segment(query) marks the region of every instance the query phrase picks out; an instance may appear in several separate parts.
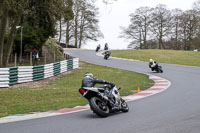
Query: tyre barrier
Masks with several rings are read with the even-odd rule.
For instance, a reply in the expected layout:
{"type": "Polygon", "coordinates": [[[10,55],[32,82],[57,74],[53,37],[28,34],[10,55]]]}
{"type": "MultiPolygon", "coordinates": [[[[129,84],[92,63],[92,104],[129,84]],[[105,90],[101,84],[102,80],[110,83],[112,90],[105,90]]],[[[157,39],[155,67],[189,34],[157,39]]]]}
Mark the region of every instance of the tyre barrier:
{"type": "Polygon", "coordinates": [[[77,58],[71,58],[73,59],[69,59],[58,62],[53,63],[44,65],[36,66],[24,66],[14,67],[4,68],[0,68],[0,88],[8,88],[8,87],[16,84],[28,82],[32,81],[43,80],[43,79],[58,75],[64,72],[69,71],[70,71],[79,67],[79,59],[77,58]]]}

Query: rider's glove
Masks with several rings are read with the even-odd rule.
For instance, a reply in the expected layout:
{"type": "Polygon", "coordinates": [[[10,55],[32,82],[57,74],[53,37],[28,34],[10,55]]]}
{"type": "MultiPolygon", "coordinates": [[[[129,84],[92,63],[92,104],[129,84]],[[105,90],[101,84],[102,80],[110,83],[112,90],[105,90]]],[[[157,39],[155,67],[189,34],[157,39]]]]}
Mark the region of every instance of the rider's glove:
{"type": "Polygon", "coordinates": [[[111,87],[114,87],[116,85],[114,83],[110,83],[111,87]]]}

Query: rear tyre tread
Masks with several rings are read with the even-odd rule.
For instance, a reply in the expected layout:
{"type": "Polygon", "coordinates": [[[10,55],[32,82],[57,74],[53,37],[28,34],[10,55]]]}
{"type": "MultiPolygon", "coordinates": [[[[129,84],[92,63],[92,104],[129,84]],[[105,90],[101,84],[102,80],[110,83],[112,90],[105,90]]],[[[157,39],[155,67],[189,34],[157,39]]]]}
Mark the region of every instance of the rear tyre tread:
{"type": "Polygon", "coordinates": [[[103,117],[107,117],[109,114],[109,109],[107,106],[108,110],[107,112],[105,112],[99,108],[97,104],[96,105],[96,100],[101,100],[101,99],[96,97],[92,97],[90,100],[90,106],[93,112],[97,114],[98,116],[103,117]]]}

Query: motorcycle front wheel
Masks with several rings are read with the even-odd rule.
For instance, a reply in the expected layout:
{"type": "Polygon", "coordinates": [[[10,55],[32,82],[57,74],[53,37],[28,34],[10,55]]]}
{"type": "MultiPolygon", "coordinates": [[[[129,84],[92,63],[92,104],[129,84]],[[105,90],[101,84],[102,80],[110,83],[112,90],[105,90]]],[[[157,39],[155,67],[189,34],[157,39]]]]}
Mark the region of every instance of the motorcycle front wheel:
{"type": "Polygon", "coordinates": [[[129,107],[127,103],[124,101],[123,101],[121,105],[122,109],[120,110],[123,112],[128,112],[129,111],[129,107]]]}
{"type": "Polygon", "coordinates": [[[104,59],[107,60],[108,60],[109,56],[110,55],[105,55],[104,59]]]}
{"type": "Polygon", "coordinates": [[[163,73],[162,67],[160,66],[159,65],[158,70],[160,73],[163,73]]]}
{"type": "Polygon", "coordinates": [[[106,105],[105,101],[97,97],[92,97],[89,102],[90,104],[91,110],[95,111],[93,112],[96,113],[98,116],[103,117],[107,117],[109,115],[109,111],[110,111],[108,106],[106,105]]]}

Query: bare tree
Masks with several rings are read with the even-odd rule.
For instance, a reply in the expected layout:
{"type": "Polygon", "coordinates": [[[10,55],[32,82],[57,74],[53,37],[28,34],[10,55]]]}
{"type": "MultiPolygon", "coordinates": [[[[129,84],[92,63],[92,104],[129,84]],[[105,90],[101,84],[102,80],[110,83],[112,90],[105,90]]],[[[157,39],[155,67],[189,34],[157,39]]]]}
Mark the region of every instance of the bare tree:
{"type": "Polygon", "coordinates": [[[98,12],[98,8],[95,7],[94,3],[89,1],[89,0],[84,1],[80,0],[74,0],[74,8],[73,6],[74,12],[74,20],[72,26],[73,24],[73,38],[70,39],[74,39],[74,41],[75,47],[79,48],[88,40],[94,40],[96,41],[98,37],[102,37],[103,36],[100,30],[99,31],[98,21],[99,23],[97,16],[99,14],[98,12]]]}
{"type": "Polygon", "coordinates": [[[82,1],[80,0],[74,0],[74,35],[75,43],[74,41],[75,47],[78,47],[78,23],[80,15],[81,9],[81,5],[82,1]]]}
{"type": "Polygon", "coordinates": [[[122,32],[120,36],[121,37],[126,38],[130,40],[131,40],[130,45],[134,45],[138,46],[138,44],[141,49],[144,48],[148,48],[147,43],[149,28],[151,20],[150,17],[151,9],[148,7],[143,7],[136,9],[135,13],[133,13],[130,15],[131,19],[130,18],[131,24],[126,28],[121,26],[122,32]]]}
{"type": "Polygon", "coordinates": [[[181,39],[181,25],[180,27],[181,20],[181,16],[183,12],[183,11],[179,9],[175,9],[171,11],[172,15],[172,24],[173,28],[172,26],[171,38],[172,42],[174,42],[173,50],[174,49],[180,49],[180,44],[179,46],[181,39]]]}
{"type": "Polygon", "coordinates": [[[197,13],[195,10],[187,10],[189,11],[185,11],[181,17],[182,22],[181,20],[182,33],[184,44],[184,50],[188,50],[191,49],[191,44],[193,40],[196,36],[198,30],[197,30],[199,19],[197,15],[196,17],[197,13]]]}
{"type": "Polygon", "coordinates": [[[197,0],[197,1],[193,3],[193,9],[197,11],[200,11],[200,0],[197,0]]]}
{"type": "Polygon", "coordinates": [[[164,48],[165,50],[165,47],[163,43],[163,39],[168,39],[168,36],[171,31],[172,25],[172,18],[170,10],[167,9],[165,5],[160,5],[162,4],[158,5],[155,9],[154,7],[152,12],[151,16],[152,14],[151,29],[152,33],[153,33],[158,41],[158,47],[159,49],[164,48]]]}
{"type": "Polygon", "coordinates": [[[135,12],[130,15],[131,19],[131,24],[126,27],[121,27],[122,31],[121,35],[119,36],[130,40],[130,42],[129,46],[135,46],[138,48],[153,48],[166,49],[164,48],[173,49],[181,49],[188,50],[200,47],[200,0],[198,0],[198,1],[194,3],[193,8],[192,10],[183,11],[179,9],[168,10],[165,5],[159,5],[154,8],[151,9],[142,7],[137,9],[135,12]],[[157,47],[155,47],[155,44],[157,44],[157,47]]]}
{"type": "Polygon", "coordinates": [[[66,31],[65,29],[66,37],[66,43],[68,46],[69,42],[69,41],[72,36],[71,32],[72,28],[72,23],[73,25],[72,21],[73,23],[74,14],[72,9],[73,5],[73,0],[64,0],[64,7],[65,5],[64,12],[64,23],[66,23],[66,31]]]}
{"type": "Polygon", "coordinates": [[[193,8],[196,12],[196,16],[198,20],[197,25],[197,30],[196,28],[197,32],[196,36],[193,42],[194,44],[193,43],[194,46],[193,47],[197,49],[199,49],[200,47],[200,0],[197,0],[197,1],[193,3],[193,8]]]}

